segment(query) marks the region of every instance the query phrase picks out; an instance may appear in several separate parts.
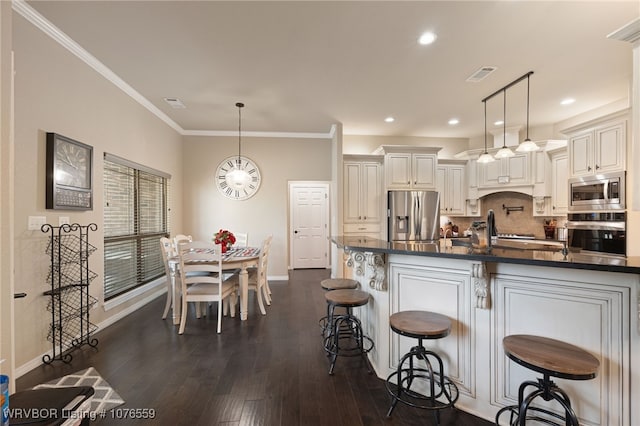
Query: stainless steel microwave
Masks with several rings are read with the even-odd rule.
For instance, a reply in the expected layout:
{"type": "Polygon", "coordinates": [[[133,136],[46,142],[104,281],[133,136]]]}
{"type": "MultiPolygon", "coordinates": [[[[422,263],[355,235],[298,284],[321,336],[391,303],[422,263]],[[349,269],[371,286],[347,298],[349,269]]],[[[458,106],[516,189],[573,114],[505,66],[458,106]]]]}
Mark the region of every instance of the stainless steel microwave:
{"type": "Polygon", "coordinates": [[[619,172],[615,173],[601,174],[569,179],[569,203],[568,210],[573,212],[614,211],[625,210],[625,172],[619,172]]]}

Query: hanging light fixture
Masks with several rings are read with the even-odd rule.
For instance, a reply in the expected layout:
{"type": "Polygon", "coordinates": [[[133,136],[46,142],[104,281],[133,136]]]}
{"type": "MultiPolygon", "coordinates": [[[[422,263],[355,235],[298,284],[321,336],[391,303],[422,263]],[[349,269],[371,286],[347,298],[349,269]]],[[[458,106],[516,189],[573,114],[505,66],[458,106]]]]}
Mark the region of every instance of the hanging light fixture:
{"type": "Polygon", "coordinates": [[[506,146],[506,92],[506,88],[503,92],[503,100],[504,98],[503,105],[503,147],[495,154],[495,158],[499,159],[500,158],[506,158],[515,156],[515,153],[511,149],[506,146]]]}
{"type": "Polygon", "coordinates": [[[529,72],[527,75],[527,104],[526,133],[526,137],[524,141],[517,147],[516,151],[521,152],[530,152],[539,150],[540,148],[539,146],[530,140],[529,135],[529,105],[530,75],[534,72],[529,72]]]}
{"type": "Polygon", "coordinates": [[[487,120],[486,105],[486,101],[484,100],[483,99],[484,109],[484,152],[477,160],[478,163],[489,163],[495,161],[494,157],[489,154],[487,150],[487,128],[486,130],[487,125],[486,124],[487,120]]]}
{"type": "Polygon", "coordinates": [[[245,105],[239,102],[234,105],[238,108],[239,125],[238,126],[238,156],[236,161],[235,168],[228,173],[227,177],[231,185],[232,186],[238,189],[241,189],[245,187],[250,183],[252,178],[248,172],[242,168],[241,151],[241,110],[245,105]]]}

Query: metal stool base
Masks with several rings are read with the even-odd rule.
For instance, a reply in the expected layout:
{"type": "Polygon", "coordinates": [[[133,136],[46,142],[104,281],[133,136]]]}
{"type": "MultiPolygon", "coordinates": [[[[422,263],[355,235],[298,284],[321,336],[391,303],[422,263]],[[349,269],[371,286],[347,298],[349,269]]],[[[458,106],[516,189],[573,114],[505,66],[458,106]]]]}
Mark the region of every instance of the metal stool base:
{"type": "Polygon", "coordinates": [[[496,425],[499,425],[500,417],[505,413],[510,413],[509,422],[509,426],[524,426],[526,422],[534,420],[540,422],[552,425],[561,426],[579,426],[578,418],[572,407],[568,395],[551,380],[548,375],[544,375],[544,377],[536,382],[534,381],[525,381],[520,385],[519,390],[518,405],[507,406],[500,409],[496,415],[496,425]],[[537,397],[541,397],[546,401],[554,400],[562,406],[565,412],[565,417],[559,414],[539,407],[531,406],[531,404],[537,397]],[[562,423],[558,423],[547,417],[543,417],[535,415],[528,415],[529,411],[538,412],[562,421],[562,423]],[[524,395],[525,391],[528,386],[536,388],[525,397],[524,395]]]}
{"type": "Polygon", "coordinates": [[[422,339],[419,339],[419,345],[414,347],[401,358],[396,371],[389,375],[386,381],[386,388],[392,399],[392,404],[387,414],[390,417],[398,401],[415,408],[433,410],[437,424],[439,424],[439,411],[446,408],[453,407],[459,396],[458,388],[450,379],[443,374],[443,363],[438,354],[427,350],[422,346],[422,339]],[[424,395],[410,389],[415,379],[423,379],[428,382],[429,388],[424,395]],[[424,361],[427,368],[414,367],[414,358],[424,361]],[[437,364],[437,370],[434,369],[429,358],[433,359],[437,364]],[[409,368],[402,368],[406,361],[409,361],[409,368]],[[396,384],[392,383],[395,378],[396,384]]]}
{"type": "Polygon", "coordinates": [[[338,356],[353,357],[358,356],[362,357],[368,372],[372,373],[366,354],[372,350],[374,346],[373,342],[369,337],[364,335],[360,320],[352,315],[348,309],[348,313],[344,315],[335,315],[331,312],[332,321],[329,333],[324,340],[324,348],[330,359],[329,375],[333,375],[333,373],[338,356]]]}

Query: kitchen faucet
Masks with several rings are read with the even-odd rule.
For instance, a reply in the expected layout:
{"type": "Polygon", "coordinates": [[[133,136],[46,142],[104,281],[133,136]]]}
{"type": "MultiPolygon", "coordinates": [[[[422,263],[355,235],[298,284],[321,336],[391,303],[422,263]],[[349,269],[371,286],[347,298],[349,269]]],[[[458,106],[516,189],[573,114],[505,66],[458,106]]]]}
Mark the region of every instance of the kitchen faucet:
{"type": "Polygon", "coordinates": [[[492,247],[492,237],[497,235],[497,230],[495,224],[495,217],[494,212],[491,208],[488,211],[486,231],[487,251],[491,251],[492,247]]]}

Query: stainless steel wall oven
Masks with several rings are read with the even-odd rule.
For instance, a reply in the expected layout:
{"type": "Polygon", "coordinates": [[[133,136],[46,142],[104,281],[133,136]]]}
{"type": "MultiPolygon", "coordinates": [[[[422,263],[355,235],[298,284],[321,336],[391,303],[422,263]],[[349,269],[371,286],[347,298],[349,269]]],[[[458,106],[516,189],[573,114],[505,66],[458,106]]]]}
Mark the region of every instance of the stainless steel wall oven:
{"type": "Polygon", "coordinates": [[[621,256],[626,256],[626,213],[622,212],[590,212],[586,213],[570,213],[568,216],[567,229],[568,227],[568,245],[570,248],[579,249],[583,252],[608,255],[621,256]]]}

